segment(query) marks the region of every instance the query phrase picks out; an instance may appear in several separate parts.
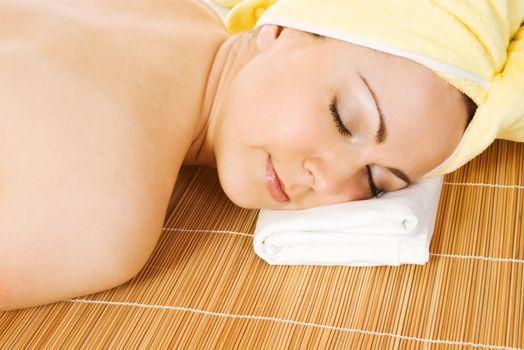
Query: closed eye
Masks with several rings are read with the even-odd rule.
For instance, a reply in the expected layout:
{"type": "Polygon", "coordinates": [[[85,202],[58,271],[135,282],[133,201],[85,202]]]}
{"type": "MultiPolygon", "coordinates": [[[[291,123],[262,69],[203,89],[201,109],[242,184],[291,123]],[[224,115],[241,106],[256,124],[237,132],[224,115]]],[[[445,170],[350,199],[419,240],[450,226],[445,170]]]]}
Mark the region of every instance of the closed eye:
{"type": "Polygon", "coordinates": [[[366,166],[368,177],[368,181],[371,193],[374,198],[380,198],[380,196],[384,194],[385,191],[381,190],[378,190],[378,189],[374,181],[370,166],[368,165],[366,166]]]}
{"type": "Polygon", "coordinates": [[[340,134],[345,137],[352,136],[351,132],[345,127],[340,117],[340,115],[338,111],[337,100],[335,96],[329,106],[329,108],[330,112],[340,134]]]}

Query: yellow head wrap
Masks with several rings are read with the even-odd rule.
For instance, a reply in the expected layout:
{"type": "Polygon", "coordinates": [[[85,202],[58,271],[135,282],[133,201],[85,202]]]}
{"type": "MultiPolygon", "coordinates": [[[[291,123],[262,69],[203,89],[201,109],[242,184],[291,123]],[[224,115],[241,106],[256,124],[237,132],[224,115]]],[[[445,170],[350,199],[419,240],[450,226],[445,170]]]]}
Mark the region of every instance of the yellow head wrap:
{"type": "Polygon", "coordinates": [[[524,142],[524,26],[524,0],[395,0],[215,0],[235,5],[226,18],[226,26],[231,33],[246,31],[264,24],[275,24],[342,40],[413,60],[431,69],[459,90],[466,94],[477,104],[478,108],[459,145],[448,159],[427,175],[441,175],[455,170],[482,152],[497,138],[524,142]]]}

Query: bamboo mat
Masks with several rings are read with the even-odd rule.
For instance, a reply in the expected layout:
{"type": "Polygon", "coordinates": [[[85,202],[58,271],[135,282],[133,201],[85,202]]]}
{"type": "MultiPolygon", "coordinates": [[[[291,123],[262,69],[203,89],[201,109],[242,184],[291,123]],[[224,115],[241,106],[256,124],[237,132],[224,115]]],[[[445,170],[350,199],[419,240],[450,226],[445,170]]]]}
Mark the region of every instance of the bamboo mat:
{"type": "Polygon", "coordinates": [[[430,249],[430,262],[423,266],[372,267],[270,266],[256,256],[252,249],[252,236],[258,211],[235,207],[222,192],[214,168],[183,167],[167,212],[164,232],[154,254],[140,273],[128,283],[108,291],[36,308],[0,313],[0,349],[205,349],[209,348],[268,349],[308,348],[317,349],[524,349],[524,144],[498,141],[467,166],[446,177],[440,203],[436,229],[430,249]]]}

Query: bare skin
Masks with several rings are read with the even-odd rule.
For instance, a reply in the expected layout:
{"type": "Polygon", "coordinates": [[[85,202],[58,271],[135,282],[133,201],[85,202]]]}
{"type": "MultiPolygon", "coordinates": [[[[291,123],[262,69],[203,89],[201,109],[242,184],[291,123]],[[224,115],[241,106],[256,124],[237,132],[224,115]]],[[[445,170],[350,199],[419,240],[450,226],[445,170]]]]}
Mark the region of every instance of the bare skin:
{"type": "Polygon", "coordinates": [[[137,6],[128,1],[40,2],[22,3],[14,0],[0,2],[0,235],[0,311],[28,307],[105,290],[125,282],[141,269],[158,241],[168,203],[181,164],[216,165],[223,189],[234,203],[247,208],[295,209],[370,197],[362,166],[370,162],[383,189],[395,190],[407,184],[383,169],[387,166],[400,167],[415,179],[443,160],[458,143],[465,123],[459,93],[422,66],[396,57],[384,67],[379,56],[365,48],[329,40],[322,42],[305,33],[268,25],[259,32],[229,37],[219,17],[205,3],[192,0],[145,1],[137,6]],[[354,78],[357,67],[373,85],[390,118],[388,140],[378,146],[372,142],[378,119],[369,92],[354,78]],[[356,105],[363,119],[351,121],[357,142],[346,140],[338,133],[327,110],[333,92],[339,93],[343,117],[356,105]],[[293,197],[288,203],[275,203],[264,184],[266,154],[271,153],[276,167],[293,197]],[[388,89],[419,98],[410,106],[396,103],[401,95],[388,97],[388,89]],[[424,158],[401,152],[423,141],[424,158]],[[403,71],[407,89],[392,85],[403,71]],[[424,125],[413,122],[424,110],[429,115],[424,125]],[[363,57],[352,65],[344,63],[351,57],[363,57]],[[311,57],[307,60],[288,61],[293,57],[311,57]],[[343,96],[358,96],[355,101],[343,96]],[[324,74],[329,67],[334,74],[324,74]]]}
{"type": "Polygon", "coordinates": [[[0,2],[0,89],[1,93],[0,118],[0,310],[33,306],[108,289],[122,283],[139,271],[151,253],[160,235],[164,217],[180,166],[192,142],[200,113],[206,113],[203,99],[209,79],[210,70],[220,46],[228,37],[218,16],[203,3],[177,0],[145,2],[140,6],[131,6],[131,2],[102,1],[68,4],[56,1],[21,5],[19,1],[0,2]]]}

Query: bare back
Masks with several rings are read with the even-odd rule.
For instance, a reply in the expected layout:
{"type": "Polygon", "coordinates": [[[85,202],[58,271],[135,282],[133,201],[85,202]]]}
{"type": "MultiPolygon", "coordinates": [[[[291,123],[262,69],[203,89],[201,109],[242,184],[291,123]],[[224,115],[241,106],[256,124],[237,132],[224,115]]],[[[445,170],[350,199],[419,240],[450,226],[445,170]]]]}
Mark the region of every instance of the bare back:
{"type": "Polygon", "coordinates": [[[152,214],[158,222],[172,190],[178,169],[189,146],[194,124],[190,117],[197,114],[207,70],[192,64],[196,60],[211,61],[223,34],[216,30],[218,17],[198,2],[177,0],[168,5],[164,2],[144,2],[141,6],[127,2],[84,2],[90,5],[29,2],[12,1],[0,6],[2,28],[0,32],[0,176],[2,206],[21,205],[20,200],[34,202],[40,198],[47,203],[52,197],[61,215],[89,206],[89,219],[96,217],[121,225],[140,213],[152,214]]]}
{"type": "MultiPolygon", "coordinates": [[[[227,38],[218,15],[201,2],[189,0],[132,2],[128,1],[2,1],[0,5],[0,146],[0,225],[4,239],[0,248],[0,258],[8,256],[11,249],[19,249],[18,259],[45,259],[57,265],[77,259],[81,248],[70,249],[75,243],[92,250],[100,249],[94,236],[148,231],[156,237],[145,250],[150,253],[158,237],[177,173],[191,142],[210,65],[219,46],[227,38]],[[61,242],[61,247],[49,244],[54,239],[61,242]]],[[[34,265],[25,262],[28,271],[34,265]]]]}

